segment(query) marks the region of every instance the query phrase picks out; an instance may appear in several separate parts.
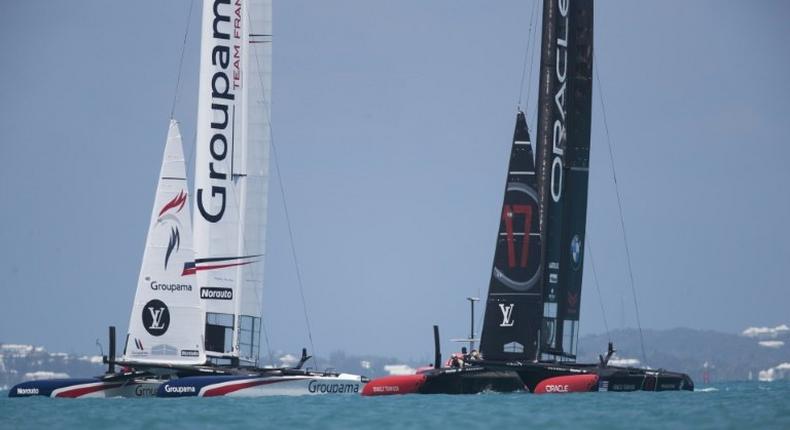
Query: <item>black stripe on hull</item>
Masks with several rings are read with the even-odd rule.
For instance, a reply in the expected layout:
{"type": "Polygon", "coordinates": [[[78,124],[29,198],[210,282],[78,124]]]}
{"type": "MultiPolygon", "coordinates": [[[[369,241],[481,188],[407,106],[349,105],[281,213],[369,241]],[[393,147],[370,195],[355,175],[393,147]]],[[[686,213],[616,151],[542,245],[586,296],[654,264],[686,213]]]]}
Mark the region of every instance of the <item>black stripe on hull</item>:
{"type": "Polygon", "coordinates": [[[418,391],[423,394],[474,394],[488,391],[499,392],[509,392],[526,391],[526,387],[517,373],[511,370],[491,370],[481,367],[468,367],[461,369],[441,369],[432,374],[429,374],[424,384],[418,391]]]}
{"type": "Polygon", "coordinates": [[[619,392],[642,391],[693,391],[694,385],[690,377],[683,373],[608,366],[604,367],[594,364],[530,363],[523,364],[493,363],[487,363],[458,369],[441,369],[426,373],[427,379],[418,392],[422,394],[475,394],[487,391],[498,392],[533,392],[540,382],[553,377],[586,374],[594,374],[599,377],[599,381],[592,391],[610,391],[619,392]]]}

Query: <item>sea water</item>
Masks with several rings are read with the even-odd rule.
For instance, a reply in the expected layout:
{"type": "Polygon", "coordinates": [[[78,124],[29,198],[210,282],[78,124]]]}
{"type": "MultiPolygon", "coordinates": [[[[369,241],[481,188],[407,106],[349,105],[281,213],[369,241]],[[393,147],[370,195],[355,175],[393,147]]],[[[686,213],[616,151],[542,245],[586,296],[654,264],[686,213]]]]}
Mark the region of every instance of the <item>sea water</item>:
{"type": "Polygon", "coordinates": [[[239,427],[256,428],[340,429],[370,428],[381,429],[435,428],[440,429],[505,429],[524,428],[547,429],[579,428],[602,429],[672,429],[677,428],[790,429],[790,382],[741,382],[714,384],[698,388],[695,392],[586,393],[541,395],[488,393],[476,395],[412,395],[379,397],[335,396],[269,397],[259,398],[95,399],[7,398],[7,391],[0,391],[0,428],[83,428],[87,429],[130,428],[154,429],[239,427]]]}

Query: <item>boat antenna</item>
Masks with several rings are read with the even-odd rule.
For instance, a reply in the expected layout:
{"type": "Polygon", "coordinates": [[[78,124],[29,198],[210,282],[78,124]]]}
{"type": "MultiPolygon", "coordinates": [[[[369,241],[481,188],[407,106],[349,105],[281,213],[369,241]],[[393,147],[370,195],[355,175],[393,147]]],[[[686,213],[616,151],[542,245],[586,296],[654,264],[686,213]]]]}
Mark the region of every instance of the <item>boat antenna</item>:
{"type": "Polygon", "coordinates": [[[189,8],[184,36],[181,51],[178,68],[178,71],[175,89],[172,103],[171,107],[170,118],[173,119],[174,117],[174,113],[179,91],[183,65],[183,61],[190,27],[191,22],[191,18],[194,2],[193,0],[189,0],[189,8]]]}
{"type": "MultiPolygon", "coordinates": [[[[528,37],[523,59],[518,104],[517,103],[518,110],[521,110],[522,100],[525,78],[527,75],[527,62],[528,58],[532,59],[529,68],[529,82],[531,82],[532,70],[532,66],[534,62],[534,47],[533,26],[536,7],[538,0],[534,0],[530,18],[530,22],[528,32],[528,37]],[[529,55],[532,46],[532,56],[529,55]]],[[[525,103],[529,105],[529,95],[531,87],[528,87],[528,94],[525,103]]]]}
{"type": "MultiPolygon", "coordinates": [[[[484,320],[485,314],[485,309],[482,311],[484,312],[480,312],[477,318],[477,324],[479,327],[483,327],[484,320]]],[[[478,287],[477,293],[477,297],[480,297],[480,290],[478,287]]],[[[482,331],[481,334],[479,338],[478,337],[478,342],[481,340],[482,336],[482,331]]]]}
{"type": "Polygon", "coordinates": [[[625,225],[622,205],[622,201],[616,176],[615,164],[610,134],[606,114],[604,101],[603,90],[600,79],[600,73],[597,66],[597,61],[594,56],[593,62],[595,69],[595,74],[606,136],[610,161],[612,168],[612,174],[617,198],[620,222],[623,235],[624,248],[626,253],[627,267],[638,329],[642,356],[645,366],[649,366],[645,350],[644,339],[639,310],[630,252],[625,225]]]}
{"type": "Polygon", "coordinates": [[[478,297],[467,297],[467,299],[470,303],[471,318],[470,319],[471,326],[470,330],[469,343],[469,350],[470,352],[476,348],[474,348],[475,340],[475,311],[474,313],[475,307],[475,303],[481,299],[478,297]]]}

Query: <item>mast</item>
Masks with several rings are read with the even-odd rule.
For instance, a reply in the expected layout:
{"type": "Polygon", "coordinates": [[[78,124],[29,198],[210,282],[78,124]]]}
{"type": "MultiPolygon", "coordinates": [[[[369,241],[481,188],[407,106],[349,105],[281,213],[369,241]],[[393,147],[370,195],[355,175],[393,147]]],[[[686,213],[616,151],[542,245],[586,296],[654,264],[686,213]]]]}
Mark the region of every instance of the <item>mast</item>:
{"type": "Polygon", "coordinates": [[[540,83],[538,106],[538,141],[537,162],[540,203],[539,220],[544,256],[543,300],[543,319],[540,331],[542,358],[575,359],[581,292],[589,159],[592,85],[593,0],[545,0],[544,4],[540,83]]]}
{"type": "Polygon", "coordinates": [[[565,161],[564,165],[566,190],[561,246],[562,254],[561,259],[560,278],[564,280],[558,299],[558,318],[562,323],[559,330],[562,340],[562,351],[570,357],[575,358],[578,339],[585,239],[588,190],[593,70],[593,1],[576,1],[570,12],[569,39],[574,43],[569,46],[567,133],[565,161]]]}

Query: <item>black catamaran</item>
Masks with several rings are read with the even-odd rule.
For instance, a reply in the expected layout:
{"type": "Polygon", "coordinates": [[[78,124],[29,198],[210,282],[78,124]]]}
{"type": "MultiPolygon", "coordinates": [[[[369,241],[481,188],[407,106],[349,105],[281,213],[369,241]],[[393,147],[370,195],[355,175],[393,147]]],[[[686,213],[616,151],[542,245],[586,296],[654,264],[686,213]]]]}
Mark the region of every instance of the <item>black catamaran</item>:
{"type": "Polygon", "coordinates": [[[593,58],[593,0],[544,0],[538,107],[538,134],[534,154],[525,115],[519,111],[517,115],[480,345],[480,355],[472,354],[447,367],[441,367],[438,332],[435,326],[436,358],[433,367],[414,375],[384,377],[371,381],[362,392],[367,395],[418,393],[477,393],[483,391],[576,392],[580,391],[693,390],[693,383],[687,375],[673,372],[609,366],[608,361],[614,352],[611,343],[606,357],[601,356],[598,364],[575,363],[578,334],[584,253],[590,143],[593,58]]]}

